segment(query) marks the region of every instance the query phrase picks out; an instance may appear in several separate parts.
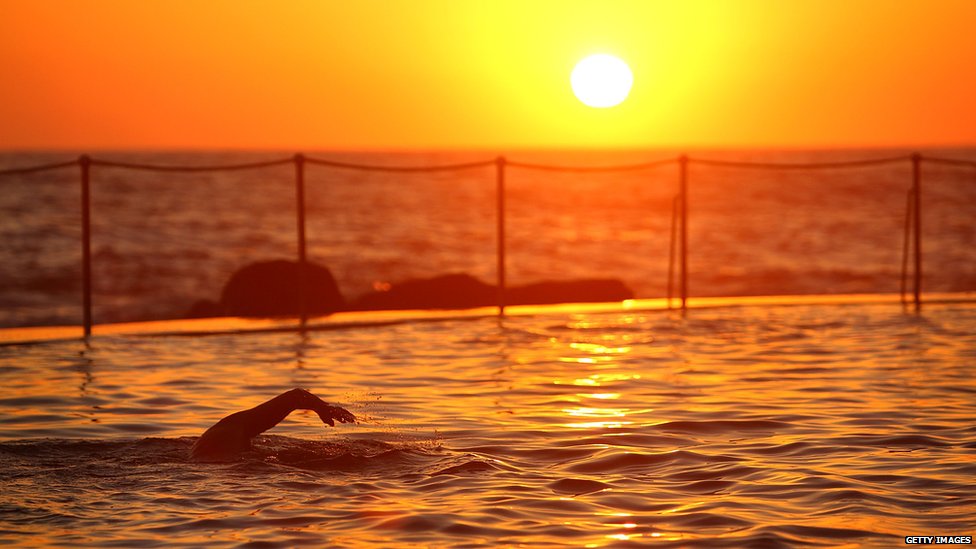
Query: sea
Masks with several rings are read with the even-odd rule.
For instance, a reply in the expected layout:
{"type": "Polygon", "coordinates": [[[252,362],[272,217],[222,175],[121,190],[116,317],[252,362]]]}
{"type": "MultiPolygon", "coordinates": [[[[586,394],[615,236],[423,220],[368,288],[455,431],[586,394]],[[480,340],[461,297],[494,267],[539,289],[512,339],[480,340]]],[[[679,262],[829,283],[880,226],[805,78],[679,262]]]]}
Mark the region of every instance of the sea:
{"type": "Polygon", "coordinates": [[[896,304],[741,306],[673,311],[594,313],[541,312],[535,315],[418,322],[327,331],[196,336],[97,336],[92,339],[0,347],[0,544],[29,547],[580,547],[849,547],[900,547],[908,536],[972,536],[976,528],[976,381],[976,307],[971,303],[927,304],[920,316],[896,304]],[[351,410],[361,422],[327,427],[314,414],[297,412],[257,440],[252,451],[226,463],[197,463],[188,458],[195,438],[216,421],[298,385],[351,410]]]}
{"type": "MultiPolygon", "coordinates": [[[[738,151],[688,151],[688,292],[690,296],[880,293],[901,291],[908,194],[914,176],[908,150],[738,151]],[[768,170],[695,164],[694,159],[771,163],[837,162],[904,156],[905,160],[877,166],[819,170],[768,170]]],[[[217,300],[230,274],[248,264],[269,259],[297,259],[295,167],[289,164],[254,170],[190,173],[152,172],[94,165],[91,175],[93,321],[97,324],[183,317],[196,300],[217,300]]],[[[454,171],[391,173],[305,164],[307,254],[309,260],[330,268],[347,300],[403,280],[464,272],[493,284],[497,275],[497,175],[495,166],[454,171]]],[[[616,172],[557,172],[510,166],[505,171],[506,283],[512,284],[587,278],[618,278],[640,298],[662,297],[668,293],[675,199],[680,190],[677,162],[640,170],[616,172]]],[[[82,320],[80,169],[74,166],[54,171],[0,178],[0,327],[80,324],[82,320]]],[[[921,163],[923,292],[976,291],[976,167],[921,163]]],[[[420,167],[492,160],[503,154],[508,161],[570,167],[629,165],[674,158],[686,151],[535,151],[370,153],[304,152],[312,158],[369,165],[420,167]]],[[[88,152],[98,159],[170,166],[204,166],[288,159],[289,152],[88,152]]],[[[76,159],[69,153],[1,153],[0,170],[76,159]]],[[[976,149],[924,150],[922,155],[975,161],[976,149]]],[[[678,289],[675,263],[672,293],[678,289]]]]}
{"type": "MultiPolygon", "coordinates": [[[[294,165],[248,171],[175,173],[93,166],[91,176],[94,322],[100,324],[163,319],[156,331],[115,329],[92,337],[0,344],[0,545],[19,547],[420,547],[469,548],[520,547],[894,547],[920,535],[962,540],[976,533],[976,380],[976,306],[970,292],[976,288],[976,168],[922,161],[920,206],[924,304],[920,312],[899,302],[912,162],[827,170],[768,170],[695,163],[694,158],[766,163],[840,162],[907,155],[914,151],[691,151],[688,172],[688,287],[694,306],[686,311],[642,308],[639,301],[607,307],[546,306],[507,315],[385,313],[381,322],[319,324],[316,330],[178,334],[186,309],[198,299],[216,299],[228,276],[246,263],[297,255],[294,165]],[[191,461],[191,445],[215,421],[300,386],[354,413],[359,422],[327,427],[314,414],[299,411],[256,439],[252,450],[221,463],[191,461]],[[743,296],[791,296],[766,301],[743,296]]],[[[493,165],[456,172],[377,172],[308,164],[306,171],[308,258],[330,268],[347,298],[411,278],[463,271],[491,283],[496,276],[497,174],[493,165]]],[[[673,164],[624,172],[561,172],[511,165],[505,170],[506,273],[511,284],[582,278],[620,278],[642,299],[666,296],[680,167],[673,164]]],[[[0,326],[78,325],[81,321],[80,171],[69,169],[0,179],[0,326]]],[[[676,157],[681,151],[507,151],[508,163],[581,167],[639,163],[676,157]]],[[[122,162],[196,166],[283,159],[282,152],[99,152],[95,158],[122,162]]],[[[305,152],[332,161],[385,166],[426,166],[492,160],[499,152],[365,153],[305,152]]],[[[74,159],[67,153],[4,153],[0,169],[74,159]]],[[[976,161],[976,150],[919,150],[926,157],[976,161]]]]}

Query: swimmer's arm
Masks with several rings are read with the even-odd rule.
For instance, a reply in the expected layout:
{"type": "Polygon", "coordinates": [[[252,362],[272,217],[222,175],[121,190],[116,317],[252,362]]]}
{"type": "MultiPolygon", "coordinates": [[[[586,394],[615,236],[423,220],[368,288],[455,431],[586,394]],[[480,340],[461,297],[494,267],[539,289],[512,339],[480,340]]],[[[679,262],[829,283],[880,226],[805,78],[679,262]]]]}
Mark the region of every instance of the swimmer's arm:
{"type": "Polygon", "coordinates": [[[276,425],[296,409],[308,409],[316,412],[324,423],[333,426],[335,421],[346,423],[355,422],[355,416],[343,408],[328,404],[309,392],[302,389],[293,389],[274,398],[256,407],[229,415],[207,430],[193,446],[191,453],[194,458],[232,455],[248,450],[251,439],[276,425]]]}
{"type": "Polygon", "coordinates": [[[334,426],[336,420],[343,423],[350,423],[355,422],[355,416],[343,408],[331,405],[306,390],[297,388],[286,392],[254,408],[235,414],[235,419],[240,425],[245,436],[249,439],[254,437],[275,426],[296,409],[304,409],[314,411],[318,414],[323,423],[334,426]]]}

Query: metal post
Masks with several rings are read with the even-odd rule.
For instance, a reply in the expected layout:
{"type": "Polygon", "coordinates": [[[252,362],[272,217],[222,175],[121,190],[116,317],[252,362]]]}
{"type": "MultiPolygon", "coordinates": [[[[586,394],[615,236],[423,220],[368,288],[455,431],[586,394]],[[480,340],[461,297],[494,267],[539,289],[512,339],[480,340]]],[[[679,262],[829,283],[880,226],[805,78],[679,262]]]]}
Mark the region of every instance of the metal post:
{"type": "Polygon", "coordinates": [[[909,250],[913,232],[912,229],[913,225],[914,197],[915,188],[911,188],[907,193],[906,208],[904,222],[901,272],[900,291],[900,300],[903,306],[907,306],[907,281],[909,250]]]}
{"type": "Polygon", "coordinates": [[[307,259],[306,255],[305,214],[304,171],[305,157],[299,152],[294,158],[296,178],[297,226],[298,246],[298,275],[297,288],[301,329],[305,328],[307,321],[306,287],[307,283],[307,259]]]}
{"type": "Polygon", "coordinates": [[[496,158],[497,206],[497,293],[498,313],[499,317],[504,316],[506,287],[505,243],[505,172],[506,160],[504,156],[496,158]]]}
{"type": "Polygon", "coordinates": [[[914,210],[913,220],[915,237],[914,242],[914,303],[916,312],[921,311],[921,295],[922,273],[921,246],[921,162],[922,156],[918,153],[912,154],[913,176],[914,210]]]}
{"type": "Polygon", "coordinates": [[[676,248],[676,239],[679,210],[679,204],[680,196],[675,195],[672,202],[671,220],[669,250],[669,256],[667,286],[667,309],[672,309],[674,280],[674,267],[676,248]]]}
{"type": "Polygon", "coordinates": [[[681,230],[680,234],[681,260],[680,270],[681,280],[680,286],[681,298],[681,307],[683,311],[687,311],[688,285],[687,254],[688,199],[688,191],[687,187],[688,173],[688,156],[682,155],[679,160],[680,164],[681,230]]]}
{"type": "Polygon", "coordinates": [[[89,155],[83,155],[78,158],[81,171],[82,244],[83,314],[83,326],[85,339],[92,334],[92,297],[91,274],[91,249],[90,242],[91,238],[90,221],[90,169],[91,161],[89,155]]]}

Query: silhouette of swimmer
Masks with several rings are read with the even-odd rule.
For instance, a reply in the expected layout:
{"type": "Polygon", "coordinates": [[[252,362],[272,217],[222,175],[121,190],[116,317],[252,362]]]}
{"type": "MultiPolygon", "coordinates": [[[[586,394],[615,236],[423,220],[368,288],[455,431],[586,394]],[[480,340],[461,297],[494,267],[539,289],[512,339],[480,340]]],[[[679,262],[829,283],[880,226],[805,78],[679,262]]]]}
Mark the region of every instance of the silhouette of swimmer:
{"type": "Polygon", "coordinates": [[[232,458],[251,449],[251,442],[254,437],[275,426],[297,408],[316,412],[324,424],[335,427],[335,420],[344,423],[352,423],[356,421],[355,416],[344,408],[327,403],[304,389],[295,388],[250,409],[237,412],[222,419],[210,428],[196,441],[191,451],[191,459],[208,460],[232,458]]]}

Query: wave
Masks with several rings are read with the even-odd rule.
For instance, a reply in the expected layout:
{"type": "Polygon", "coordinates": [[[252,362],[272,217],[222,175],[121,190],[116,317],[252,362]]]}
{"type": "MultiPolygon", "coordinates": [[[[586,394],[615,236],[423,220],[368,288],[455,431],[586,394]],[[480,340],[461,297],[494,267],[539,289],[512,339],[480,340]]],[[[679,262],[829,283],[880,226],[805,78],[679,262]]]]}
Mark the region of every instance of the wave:
{"type": "Polygon", "coordinates": [[[567,466],[569,471],[594,474],[621,473],[627,471],[644,469],[686,465],[735,461],[735,458],[720,455],[712,456],[684,450],[678,450],[660,453],[615,452],[604,456],[600,456],[567,466]]]}
{"type": "MultiPolygon", "coordinates": [[[[233,467],[240,471],[258,471],[266,468],[287,467],[312,471],[359,471],[375,468],[397,468],[408,467],[420,470],[443,459],[446,454],[438,445],[428,442],[393,443],[373,440],[345,439],[333,439],[329,441],[313,441],[273,435],[255,437],[252,449],[233,460],[212,464],[218,467],[233,467]]],[[[168,464],[198,464],[190,459],[190,451],[198,437],[180,437],[113,441],[55,439],[26,440],[0,443],[0,462],[25,472],[35,468],[57,466],[73,467],[102,463],[123,467],[152,466],[168,464]]],[[[477,466],[468,464],[469,469],[477,466]]]]}
{"type": "Polygon", "coordinates": [[[706,433],[710,434],[721,433],[735,433],[743,431],[784,431],[792,428],[791,424],[779,421],[767,420],[712,420],[704,421],[678,420],[654,425],[653,429],[669,432],[696,433],[706,433]]]}

